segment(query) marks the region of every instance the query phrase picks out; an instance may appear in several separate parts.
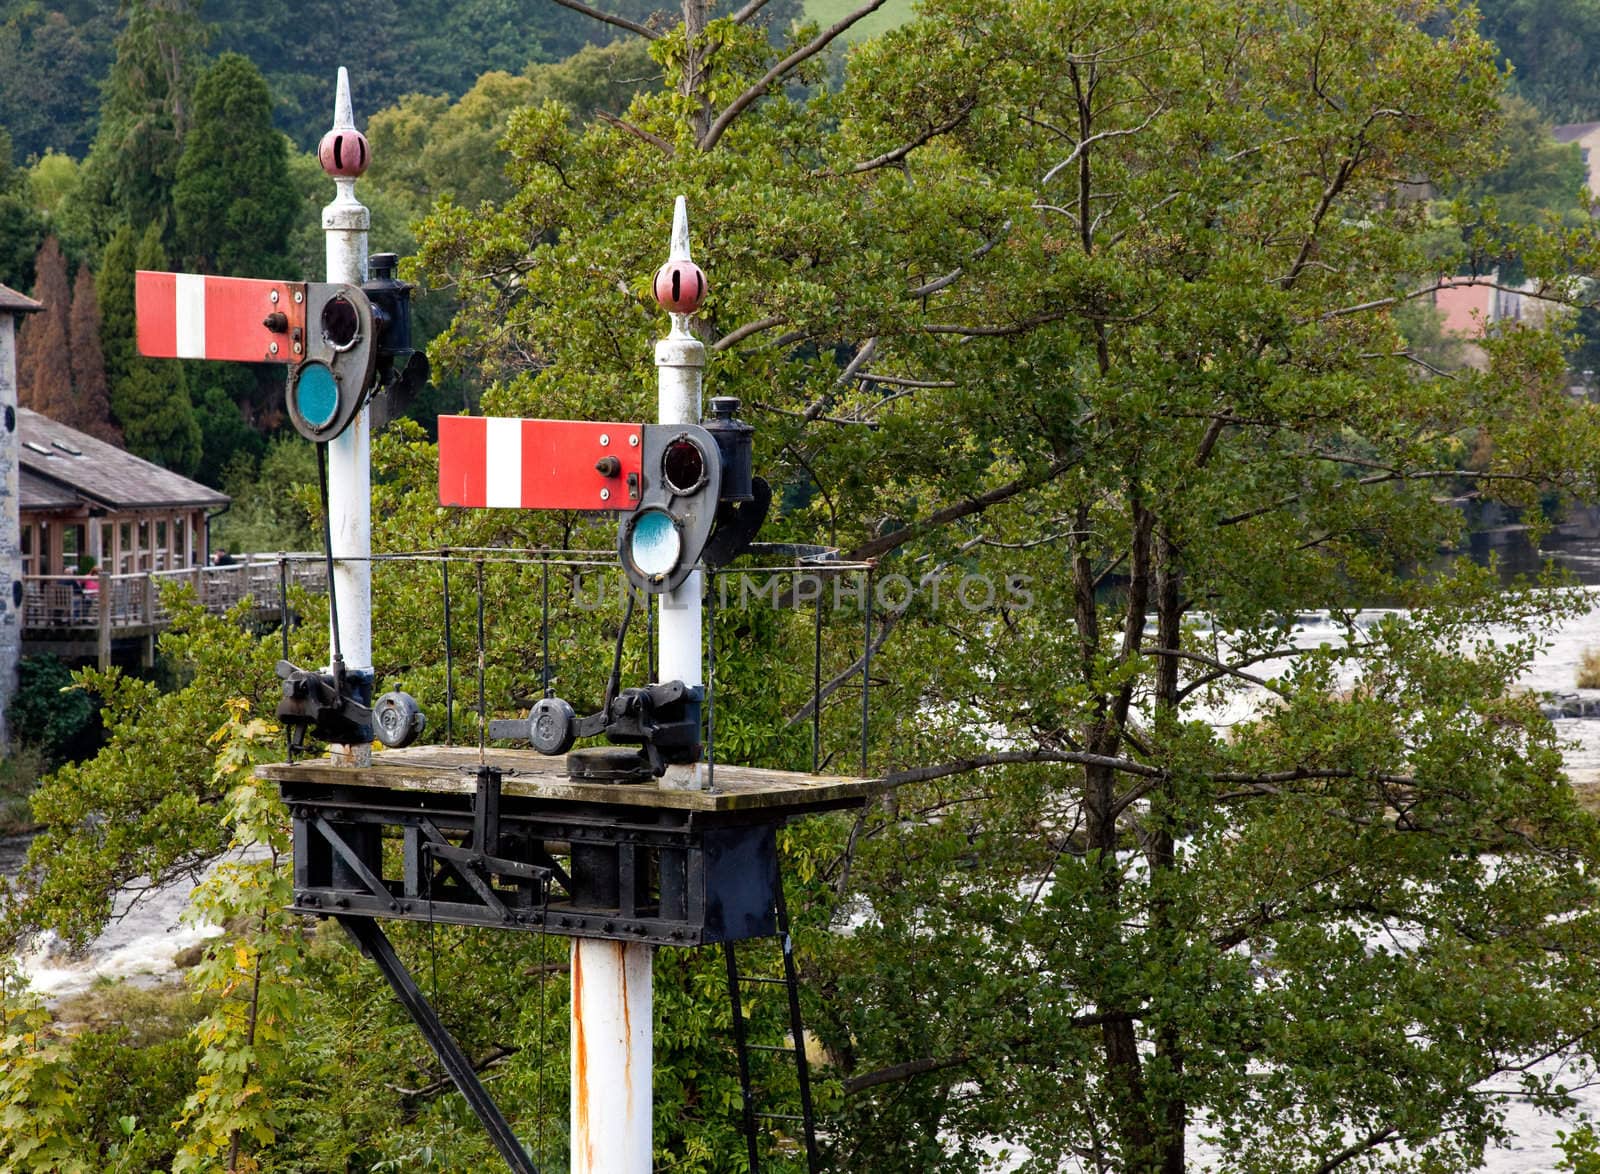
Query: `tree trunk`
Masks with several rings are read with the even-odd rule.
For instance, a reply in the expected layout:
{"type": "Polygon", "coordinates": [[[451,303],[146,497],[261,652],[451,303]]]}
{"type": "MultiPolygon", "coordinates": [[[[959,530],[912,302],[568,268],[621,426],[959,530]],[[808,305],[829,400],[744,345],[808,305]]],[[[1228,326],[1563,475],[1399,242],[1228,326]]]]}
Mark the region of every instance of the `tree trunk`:
{"type": "MultiPolygon", "coordinates": [[[[1158,1092],[1157,1120],[1162,1134],[1160,1145],[1160,1174],[1184,1174],[1187,1104],[1181,1087],[1186,1053],[1178,1030],[1165,1025],[1156,1032],[1156,1056],[1165,1062],[1171,1087],[1158,1092]]],[[[1156,539],[1155,589],[1159,648],[1176,650],[1181,647],[1183,606],[1179,571],[1169,533],[1163,528],[1156,539]]],[[[1147,852],[1153,883],[1160,884],[1159,875],[1176,868],[1175,839],[1177,830],[1171,822],[1177,799],[1169,780],[1153,798],[1155,821],[1148,840],[1147,852]]],[[[1177,716],[1179,659],[1167,654],[1157,662],[1155,700],[1158,719],[1165,715],[1177,716]]],[[[1152,903],[1152,927],[1158,947],[1176,953],[1181,947],[1182,928],[1175,924],[1170,903],[1158,894],[1152,903]]]]}
{"type": "MultiPolygon", "coordinates": [[[[1119,992],[1108,991],[1098,1002],[1100,1012],[1110,1015],[1102,1026],[1102,1047],[1108,1084],[1118,1109],[1118,1139],[1128,1170],[1144,1167],[1156,1149],[1157,1141],[1146,1106],[1146,1092],[1134,1021],[1119,992]]],[[[1119,774],[1109,766],[1091,765],[1085,768],[1084,808],[1088,845],[1098,856],[1102,898],[1110,909],[1118,907],[1121,878],[1118,864],[1117,787],[1119,774]]],[[[1130,577],[1121,652],[1123,661],[1135,654],[1141,642],[1150,585],[1150,516],[1140,502],[1137,484],[1129,484],[1134,520],[1130,577]]],[[[1099,681],[1099,630],[1093,570],[1084,539],[1077,539],[1074,567],[1075,616],[1077,623],[1084,680],[1092,685],[1099,681]]],[[[1091,753],[1113,758],[1121,749],[1132,693],[1130,685],[1101,698],[1085,741],[1091,753]]],[[[1091,532],[1088,507],[1079,507],[1076,530],[1085,536],[1091,532]]]]}
{"type": "Polygon", "coordinates": [[[709,99],[706,94],[706,64],[711,48],[704,42],[704,32],[709,18],[710,0],[683,0],[682,9],[684,18],[685,54],[682,75],[679,84],[679,94],[695,100],[695,110],[691,117],[691,126],[696,142],[704,140],[712,122],[709,99]]]}

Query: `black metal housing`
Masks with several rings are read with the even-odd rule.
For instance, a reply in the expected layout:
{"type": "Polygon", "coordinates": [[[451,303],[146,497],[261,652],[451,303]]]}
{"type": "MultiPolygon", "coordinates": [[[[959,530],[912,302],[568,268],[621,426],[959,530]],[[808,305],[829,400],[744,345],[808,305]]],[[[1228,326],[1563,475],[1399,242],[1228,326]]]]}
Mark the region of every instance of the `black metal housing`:
{"type": "Polygon", "coordinates": [[[393,253],[374,253],[369,258],[370,280],[360,286],[371,302],[375,326],[378,382],[381,389],[396,386],[402,391],[414,391],[427,381],[429,373],[426,357],[413,347],[411,292],[416,285],[396,279],[399,256],[393,253]]]}
{"type": "Polygon", "coordinates": [[[721,456],[721,483],[719,497],[722,502],[739,502],[752,500],[753,426],[736,418],[741,404],[736,396],[718,396],[710,401],[711,416],[701,425],[715,438],[721,456]]]}
{"type": "Polygon", "coordinates": [[[293,819],[295,911],[310,914],[360,915],[503,928],[674,946],[695,946],[771,935],[774,931],[777,872],[776,829],[784,819],[766,811],[711,813],[596,803],[559,803],[500,792],[497,785],[470,793],[441,794],[283,782],[282,789],[293,819]],[[570,866],[564,867],[550,846],[564,847],[570,866]],[[482,811],[485,794],[493,794],[494,812],[482,811]]]}

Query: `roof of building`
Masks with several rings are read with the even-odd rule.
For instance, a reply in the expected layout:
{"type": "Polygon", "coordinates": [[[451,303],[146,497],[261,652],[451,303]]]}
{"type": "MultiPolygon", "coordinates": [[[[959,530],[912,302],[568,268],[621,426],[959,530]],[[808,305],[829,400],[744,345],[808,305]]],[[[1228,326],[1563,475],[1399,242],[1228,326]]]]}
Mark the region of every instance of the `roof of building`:
{"type": "Polygon", "coordinates": [[[28,313],[40,311],[44,308],[41,303],[14,290],[0,283],[0,310],[18,313],[28,313]]]}
{"type": "Polygon", "coordinates": [[[1552,136],[1557,143],[1564,144],[1573,142],[1583,138],[1595,131],[1600,129],[1600,121],[1575,124],[1569,124],[1553,127],[1552,136]]]}
{"type": "Polygon", "coordinates": [[[228,496],[24,407],[18,410],[19,457],[21,468],[21,508],[26,509],[60,508],[82,502],[112,510],[175,507],[213,507],[228,504],[228,496]]]}

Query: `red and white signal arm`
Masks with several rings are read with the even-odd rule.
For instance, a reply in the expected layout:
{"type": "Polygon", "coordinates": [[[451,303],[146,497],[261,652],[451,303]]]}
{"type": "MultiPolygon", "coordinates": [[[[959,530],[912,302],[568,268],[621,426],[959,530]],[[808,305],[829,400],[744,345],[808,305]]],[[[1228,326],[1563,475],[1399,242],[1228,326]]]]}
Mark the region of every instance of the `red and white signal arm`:
{"type": "Polygon", "coordinates": [[[304,283],[146,271],[136,272],[136,334],[139,353],[149,357],[296,363],[305,359],[306,289],[304,283]]]}
{"type": "Polygon", "coordinates": [[[439,421],[439,500],[442,505],[488,508],[633,511],[641,496],[643,428],[640,424],[488,417],[440,416],[439,421]]]}

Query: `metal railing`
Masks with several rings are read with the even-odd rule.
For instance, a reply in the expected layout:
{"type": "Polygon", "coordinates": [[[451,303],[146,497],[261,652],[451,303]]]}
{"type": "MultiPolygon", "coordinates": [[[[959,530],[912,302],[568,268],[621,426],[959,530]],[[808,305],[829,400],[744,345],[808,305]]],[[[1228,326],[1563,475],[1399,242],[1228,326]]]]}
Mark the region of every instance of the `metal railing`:
{"type": "Polygon", "coordinates": [[[232,564],[119,574],[24,576],[23,626],[25,630],[109,629],[113,631],[159,628],[170,622],[171,614],[163,599],[163,587],[171,582],[190,585],[206,611],[219,615],[250,597],[261,613],[278,613],[282,570],[290,584],[318,593],[326,591],[325,565],[315,555],[242,555],[232,564]]]}

